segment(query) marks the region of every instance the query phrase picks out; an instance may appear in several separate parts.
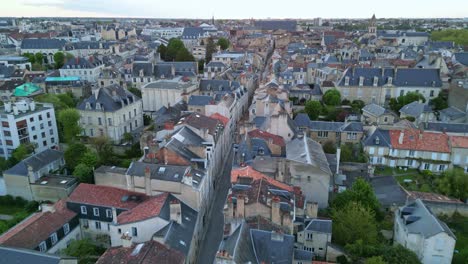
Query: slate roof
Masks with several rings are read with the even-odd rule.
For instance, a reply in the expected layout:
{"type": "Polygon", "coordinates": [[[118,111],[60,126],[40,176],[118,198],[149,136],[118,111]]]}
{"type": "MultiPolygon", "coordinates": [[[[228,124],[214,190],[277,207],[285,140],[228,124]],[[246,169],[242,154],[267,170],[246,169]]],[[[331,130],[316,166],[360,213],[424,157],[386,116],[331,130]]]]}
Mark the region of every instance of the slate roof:
{"type": "Polygon", "coordinates": [[[65,63],[61,69],[91,69],[96,67],[103,64],[101,61],[94,57],[90,57],[89,59],[81,57],[77,57],[69,59],[66,63],[65,63]]]}
{"type": "Polygon", "coordinates": [[[23,39],[21,45],[21,49],[58,49],[60,50],[64,48],[66,41],[57,39],[43,39],[37,38],[39,39],[23,39]]]}
{"type": "Polygon", "coordinates": [[[16,264],[23,263],[46,264],[59,264],[64,262],[62,261],[72,260],[77,259],[72,257],[67,257],[50,254],[40,252],[35,250],[31,250],[16,248],[12,248],[8,247],[0,246],[0,250],[1,260],[2,263],[18,263],[16,264]]]}
{"type": "Polygon", "coordinates": [[[97,89],[93,95],[84,100],[79,104],[77,108],[78,110],[93,111],[93,110],[100,111],[113,112],[134,103],[140,99],[127,90],[123,88],[117,84],[114,84],[109,86],[97,89]],[[88,102],[91,108],[87,110],[86,105],[88,102]],[[100,104],[101,110],[96,107],[97,104],[100,104]]]}
{"type": "Polygon", "coordinates": [[[391,148],[391,144],[390,135],[388,130],[376,129],[373,133],[364,140],[364,145],[367,146],[378,146],[391,148]]]}
{"type": "Polygon", "coordinates": [[[384,115],[382,114],[386,113],[386,109],[385,108],[374,103],[372,103],[367,105],[361,110],[364,112],[366,112],[373,115],[374,116],[378,117],[384,115]]]}
{"type": "Polygon", "coordinates": [[[204,106],[212,104],[214,104],[214,100],[213,97],[205,95],[191,95],[187,104],[190,106],[204,106]]]}
{"type": "Polygon", "coordinates": [[[15,71],[15,67],[14,66],[10,66],[0,65],[0,78],[11,78],[15,71]]]}
{"type": "Polygon", "coordinates": [[[311,263],[314,256],[314,255],[312,252],[304,250],[298,249],[294,249],[294,260],[298,261],[302,261],[306,263],[311,263]]]}
{"type": "Polygon", "coordinates": [[[455,107],[451,106],[451,107],[446,108],[439,111],[440,114],[452,120],[465,117],[466,113],[462,111],[455,107]]]}
{"type": "Polygon", "coordinates": [[[41,212],[35,213],[18,224],[0,236],[0,244],[7,246],[34,249],[43,241],[47,239],[51,234],[55,232],[77,215],[76,213],[68,209],[67,209],[65,200],[59,200],[54,206],[56,212],[41,212]]]}
{"type": "Polygon", "coordinates": [[[468,129],[468,124],[464,123],[454,123],[434,122],[427,122],[423,123],[424,130],[429,131],[434,131],[452,133],[467,133],[468,129]]]}
{"type": "Polygon", "coordinates": [[[450,153],[450,148],[448,142],[448,135],[441,133],[422,132],[416,129],[407,129],[403,131],[404,134],[402,144],[399,143],[400,133],[401,135],[402,131],[398,130],[390,130],[390,135],[391,143],[392,147],[396,149],[417,150],[435,152],[450,153]]]}
{"type": "Polygon", "coordinates": [[[305,136],[301,138],[297,138],[289,142],[286,146],[286,156],[288,160],[292,160],[297,162],[306,164],[311,165],[318,168],[324,172],[330,175],[332,174],[326,157],[322,147],[319,143],[305,136]]]}
{"type": "Polygon", "coordinates": [[[458,53],[455,53],[454,56],[456,61],[464,65],[464,66],[468,66],[468,52],[462,52],[458,53]]]}
{"type": "Polygon", "coordinates": [[[359,86],[360,77],[364,77],[363,87],[364,86],[372,87],[374,82],[374,77],[377,77],[378,81],[377,86],[382,86],[388,83],[389,77],[392,77],[392,83],[394,86],[407,87],[442,87],[442,82],[440,78],[438,69],[398,69],[396,70],[392,68],[348,68],[338,85],[341,86],[345,86],[345,78],[349,76],[349,86],[359,86]]]}
{"type": "Polygon", "coordinates": [[[203,36],[205,32],[203,28],[199,27],[185,27],[182,34],[181,38],[184,39],[197,39],[203,36]]]}
{"type": "Polygon", "coordinates": [[[170,78],[174,77],[172,73],[172,65],[160,65],[158,64],[154,66],[154,74],[156,77],[157,78],[166,78],[170,79],[170,78]]]}
{"type": "Polygon", "coordinates": [[[413,202],[405,206],[400,208],[399,213],[402,218],[406,226],[407,233],[420,234],[425,238],[429,238],[440,233],[444,232],[448,235],[455,239],[456,237],[447,225],[436,217],[424,204],[419,198],[413,202]],[[403,216],[401,214],[402,210],[408,213],[407,215],[403,216]],[[406,224],[409,219],[413,222],[406,224]]]}
{"type": "Polygon", "coordinates": [[[294,32],[296,31],[297,21],[295,20],[258,20],[254,22],[255,26],[261,29],[262,30],[285,30],[290,32],[294,32]]]}
{"type": "Polygon", "coordinates": [[[217,61],[210,61],[207,65],[206,63],[206,67],[212,67],[225,68],[226,66],[223,62],[217,61]]]}
{"type": "Polygon", "coordinates": [[[161,65],[159,66],[168,65],[173,66],[175,69],[176,75],[178,75],[183,72],[190,72],[197,73],[198,71],[198,66],[196,62],[190,61],[183,61],[181,62],[159,62],[154,66],[161,65]]]}
{"type": "Polygon", "coordinates": [[[312,219],[309,223],[306,228],[306,230],[311,231],[331,234],[332,232],[332,220],[328,219],[312,219]]]}
{"type": "Polygon", "coordinates": [[[427,104],[423,103],[419,103],[418,101],[414,101],[414,102],[408,104],[402,107],[399,111],[404,114],[407,115],[417,118],[422,114],[424,113],[428,113],[432,112],[432,108],[427,104]]]}
{"type": "Polygon", "coordinates": [[[195,128],[200,129],[204,128],[208,129],[210,135],[214,135],[217,130],[224,125],[219,120],[195,113],[193,113],[181,119],[177,125],[184,123],[189,125],[195,128]]]}
{"type": "Polygon", "coordinates": [[[189,207],[185,204],[181,202],[181,219],[182,223],[172,222],[170,228],[164,238],[164,243],[171,248],[179,251],[183,253],[187,256],[188,255],[194,231],[198,213],[193,209],[189,207]]]}
{"type": "Polygon", "coordinates": [[[150,264],[154,263],[163,264],[181,264],[185,263],[185,257],[182,253],[156,241],[152,240],[144,243],[135,244],[128,248],[120,246],[121,247],[114,247],[107,249],[103,255],[98,260],[95,264],[125,264],[129,263],[150,264]]]}
{"type": "Polygon", "coordinates": [[[153,64],[149,62],[134,62],[132,66],[132,72],[133,76],[138,77],[140,76],[140,71],[143,71],[143,76],[152,76],[153,74],[153,64]]]}
{"type": "Polygon", "coordinates": [[[273,232],[263,231],[264,230],[251,229],[250,234],[254,251],[256,257],[257,263],[292,263],[293,257],[294,242],[294,238],[292,235],[282,234],[277,235],[282,237],[281,240],[274,239],[275,235],[273,232]]]}
{"type": "Polygon", "coordinates": [[[8,170],[4,171],[4,174],[23,176],[28,177],[28,166],[32,167],[33,171],[37,171],[46,166],[58,160],[63,159],[64,153],[59,151],[50,149],[47,149],[43,151],[27,158],[17,164],[8,170]]]}
{"type": "Polygon", "coordinates": [[[236,81],[218,80],[201,80],[199,86],[200,91],[203,92],[207,91],[205,92],[223,93],[231,92],[240,87],[240,83],[236,81]]]}

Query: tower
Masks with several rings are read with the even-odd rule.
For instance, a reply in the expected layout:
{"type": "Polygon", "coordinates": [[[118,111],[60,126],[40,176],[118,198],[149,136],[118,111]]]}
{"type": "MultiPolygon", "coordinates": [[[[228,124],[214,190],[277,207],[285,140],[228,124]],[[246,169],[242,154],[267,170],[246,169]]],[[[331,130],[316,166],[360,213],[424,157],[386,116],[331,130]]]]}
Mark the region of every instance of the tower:
{"type": "Polygon", "coordinates": [[[369,35],[376,36],[377,36],[377,27],[375,13],[370,20],[369,22],[368,31],[369,35]]]}

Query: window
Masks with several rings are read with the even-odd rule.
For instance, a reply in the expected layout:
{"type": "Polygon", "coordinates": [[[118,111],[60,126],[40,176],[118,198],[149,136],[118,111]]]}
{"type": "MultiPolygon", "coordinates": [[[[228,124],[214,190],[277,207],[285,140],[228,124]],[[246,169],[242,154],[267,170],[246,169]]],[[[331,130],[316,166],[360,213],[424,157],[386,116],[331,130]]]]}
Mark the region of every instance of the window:
{"type": "Polygon", "coordinates": [[[318,131],[318,137],[321,138],[327,138],[328,136],[328,131],[318,131]]]}
{"type": "Polygon", "coordinates": [[[383,158],[381,157],[377,157],[377,164],[382,164],[383,162],[383,158]]]}
{"type": "Polygon", "coordinates": [[[49,132],[50,135],[53,135],[54,133],[53,129],[50,129],[49,132]]]}
{"type": "Polygon", "coordinates": [[[47,146],[47,141],[43,141],[43,146],[47,146]]]}
{"type": "Polygon", "coordinates": [[[99,208],[93,208],[93,212],[94,216],[99,216],[99,208]]]}
{"type": "Polygon", "coordinates": [[[129,119],[131,119],[131,111],[129,111],[129,119]]]}
{"type": "Polygon", "coordinates": [[[101,230],[101,223],[98,221],[95,222],[95,227],[97,230],[101,230]]]}
{"type": "Polygon", "coordinates": [[[312,240],[313,236],[312,233],[307,233],[307,238],[308,240],[312,240]]]}
{"type": "Polygon", "coordinates": [[[93,129],[90,129],[90,136],[94,136],[94,134],[93,129]]]}
{"type": "Polygon", "coordinates": [[[409,152],[409,156],[414,157],[415,155],[415,151],[414,150],[410,150],[409,152]]]}
{"type": "Polygon", "coordinates": [[[31,117],[30,120],[30,122],[34,122],[34,117],[31,117]]]}
{"type": "Polygon", "coordinates": [[[41,134],[42,138],[45,138],[46,136],[45,132],[42,132],[41,134]]]}
{"type": "Polygon", "coordinates": [[[349,140],[353,140],[357,139],[357,132],[350,132],[348,133],[347,134],[347,139],[349,140]]]}
{"type": "Polygon", "coordinates": [[[37,140],[37,135],[34,135],[33,138],[33,140],[37,140]]]}
{"type": "Polygon", "coordinates": [[[47,112],[46,114],[47,118],[50,118],[50,112],[47,112]]]}
{"type": "Polygon", "coordinates": [[[135,120],[135,127],[138,127],[138,122],[139,121],[135,120]]]}
{"type": "Polygon", "coordinates": [[[445,169],[445,165],[439,165],[439,169],[437,170],[441,171],[444,171],[445,169]]]}
{"type": "Polygon", "coordinates": [[[102,125],[102,120],[99,116],[98,119],[98,125],[102,125]]]}
{"type": "Polygon", "coordinates": [[[42,121],[42,115],[40,115],[38,116],[40,121],[42,121]]]}
{"type": "Polygon", "coordinates": [[[81,206],[81,213],[85,215],[87,214],[87,210],[86,206],[81,206]]]}
{"type": "Polygon", "coordinates": [[[400,90],[400,96],[404,96],[404,90],[400,90]]]}
{"type": "Polygon", "coordinates": [[[52,125],[52,121],[48,121],[48,126],[51,127],[52,125]]]}
{"type": "Polygon", "coordinates": [[[35,126],[32,126],[31,129],[33,131],[35,131],[35,126]]]}
{"type": "Polygon", "coordinates": [[[51,139],[51,143],[55,143],[55,138],[53,136],[51,139]]]}
{"type": "Polygon", "coordinates": [[[44,124],[41,123],[40,125],[40,129],[44,129],[44,124]]]}
{"type": "Polygon", "coordinates": [[[430,164],[426,163],[424,165],[424,170],[430,170],[430,164]]]}
{"type": "Polygon", "coordinates": [[[122,231],[119,227],[118,232],[119,235],[120,233],[121,235],[122,231]]]}
{"type": "Polygon", "coordinates": [[[370,147],[369,150],[369,154],[374,154],[375,150],[373,147],[370,147]]]}
{"type": "Polygon", "coordinates": [[[110,209],[106,209],[106,217],[108,218],[112,218],[112,210],[110,209]]]}
{"type": "Polygon", "coordinates": [[[133,237],[137,237],[138,235],[137,228],[136,227],[132,227],[132,235],[133,237]]]}
{"type": "Polygon", "coordinates": [[[137,114],[137,110],[135,108],[134,110],[134,116],[138,115],[137,114]]]}
{"type": "Polygon", "coordinates": [[[414,160],[407,160],[407,166],[413,166],[413,164],[414,160]]]}
{"type": "Polygon", "coordinates": [[[53,233],[50,237],[52,245],[55,245],[56,244],[58,240],[57,233],[53,233]]]}
{"type": "Polygon", "coordinates": [[[45,241],[43,241],[39,244],[39,248],[40,252],[45,252],[47,250],[47,246],[45,241]]]}
{"type": "Polygon", "coordinates": [[[434,95],[434,90],[431,90],[430,93],[430,97],[433,97],[434,95]]]}
{"type": "Polygon", "coordinates": [[[380,156],[384,155],[384,148],[378,148],[378,155],[382,155],[380,156]]]}
{"type": "Polygon", "coordinates": [[[82,224],[83,222],[83,227],[86,228],[90,227],[89,226],[89,221],[86,219],[81,220],[83,221],[82,224]]]}
{"type": "Polygon", "coordinates": [[[67,235],[70,231],[70,227],[68,223],[67,223],[63,226],[64,234],[65,235],[67,235]]]}
{"type": "Polygon", "coordinates": [[[108,118],[108,125],[111,126],[112,126],[112,119],[110,118],[108,118]]]}
{"type": "Polygon", "coordinates": [[[123,119],[124,123],[126,120],[126,116],[127,115],[123,114],[123,119]]]}
{"type": "Polygon", "coordinates": [[[107,230],[110,231],[110,224],[107,224],[107,230]]]}

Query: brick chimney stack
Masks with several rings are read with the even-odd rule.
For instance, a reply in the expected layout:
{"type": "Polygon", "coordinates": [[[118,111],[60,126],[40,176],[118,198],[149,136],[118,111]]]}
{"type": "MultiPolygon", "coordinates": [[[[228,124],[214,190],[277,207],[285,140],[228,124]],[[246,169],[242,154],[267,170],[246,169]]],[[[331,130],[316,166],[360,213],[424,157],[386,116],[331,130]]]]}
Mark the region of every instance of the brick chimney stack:
{"type": "Polygon", "coordinates": [[[242,218],[244,217],[245,209],[245,200],[244,195],[238,195],[237,198],[237,207],[235,212],[236,214],[236,218],[242,218]]]}
{"type": "Polygon", "coordinates": [[[276,224],[281,225],[282,223],[281,224],[280,206],[280,198],[276,196],[274,198],[273,196],[271,207],[271,221],[276,224]]]}

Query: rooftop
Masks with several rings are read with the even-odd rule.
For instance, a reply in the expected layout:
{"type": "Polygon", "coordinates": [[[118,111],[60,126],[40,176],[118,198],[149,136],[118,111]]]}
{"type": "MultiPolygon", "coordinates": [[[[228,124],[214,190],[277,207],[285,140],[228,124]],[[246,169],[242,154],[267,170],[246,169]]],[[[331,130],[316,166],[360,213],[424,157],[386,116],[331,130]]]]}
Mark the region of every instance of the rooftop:
{"type": "Polygon", "coordinates": [[[434,152],[450,153],[450,148],[448,143],[449,139],[448,135],[442,133],[422,132],[416,129],[407,129],[402,131],[398,130],[390,130],[390,138],[392,147],[396,149],[416,150],[434,152]],[[401,136],[402,138],[401,144],[399,140],[401,136]]]}

